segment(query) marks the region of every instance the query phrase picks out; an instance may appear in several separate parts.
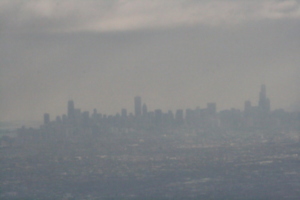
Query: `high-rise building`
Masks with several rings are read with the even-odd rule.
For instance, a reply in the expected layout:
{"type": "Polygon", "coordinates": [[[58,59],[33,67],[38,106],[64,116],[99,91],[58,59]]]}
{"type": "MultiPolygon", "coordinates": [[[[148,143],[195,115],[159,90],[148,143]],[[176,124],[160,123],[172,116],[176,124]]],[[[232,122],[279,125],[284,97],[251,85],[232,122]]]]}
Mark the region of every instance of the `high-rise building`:
{"type": "Polygon", "coordinates": [[[268,97],[267,99],[266,92],[266,87],[265,85],[261,85],[261,90],[259,94],[259,99],[258,106],[261,112],[264,113],[268,113],[270,110],[270,101],[268,97]]]}
{"type": "Polygon", "coordinates": [[[74,103],[71,99],[69,102],[68,100],[68,118],[70,119],[74,119],[75,117],[75,112],[74,103]]]}
{"type": "Polygon", "coordinates": [[[146,104],[143,104],[142,109],[142,113],[143,117],[147,116],[147,111],[148,113],[147,106],[146,104]]]}
{"type": "Polygon", "coordinates": [[[68,122],[67,121],[68,118],[66,114],[63,114],[62,117],[62,121],[64,124],[68,122]]]}
{"type": "Polygon", "coordinates": [[[61,123],[62,121],[61,117],[60,116],[56,116],[56,121],[57,123],[61,123]]]}
{"type": "Polygon", "coordinates": [[[207,103],[207,108],[208,114],[213,115],[217,114],[216,113],[216,103],[207,103]]]}
{"type": "Polygon", "coordinates": [[[259,99],[258,106],[261,107],[261,108],[265,106],[266,98],[267,100],[266,93],[266,89],[265,85],[261,85],[261,89],[259,95],[259,99]]]}
{"type": "Polygon", "coordinates": [[[141,98],[140,96],[136,96],[134,99],[135,116],[136,117],[140,117],[142,113],[142,103],[141,98]]]}
{"type": "Polygon", "coordinates": [[[90,116],[89,111],[83,111],[85,112],[81,113],[82,117],[81,115],[82,119],[82,124],[84,127],[88,127],[89,125],[89,114],[90,116]]]}
{"type": "Polygon", "coordinates": [[[184,121],[183,111],[184,110],[181,109],[177,110],[175,116],[175,120],[177,124],[178,125],[182,124],[184,121]]]}
{"type": "Polygon", "coordinates": [[[244,115],[245,117],[249,117],[251,114],[252,110],[252,106],[250,101],[245,101],[244,106],[244,115]]]}
{"type": "Polygon", "coordinates": [[[98,109],[93,109],[93,112],[91,118],[94,120],[96,120],[98,115],[97,110],[98,109]]]}
{"type": "Polygon", "coordinates": [[[249,112],[251,109],[252,108],[251,103],[250,101],[245,101],[244,106],[244,112],[249,112]]]}
{"type": "Polygon", "coordinates": [[[156,109],[154,113],[154,121],[156,126],[157,126],[162,124],[163,114],[162,110],[160,109],[156,109]]]}
{"type": "Polygon", "coordinates": [[[185,119],[188,124],[191,124],[193,121],[195,117],[195,112],[191,109],[186,109],[185,116],[186,116],[185,119]]]}
{"type": "Polygon", "coordinates": [[[47,113],[45,113],[44,116],[44,124],[48,124],[50,121],[50,115],[47,113]]]}
{"type": "Polygon", "coordinates": [[[121,116],[122,118],[126,118],[127,116],[127,110],[126,109],[122,109],[121,112],[121,116]]]}

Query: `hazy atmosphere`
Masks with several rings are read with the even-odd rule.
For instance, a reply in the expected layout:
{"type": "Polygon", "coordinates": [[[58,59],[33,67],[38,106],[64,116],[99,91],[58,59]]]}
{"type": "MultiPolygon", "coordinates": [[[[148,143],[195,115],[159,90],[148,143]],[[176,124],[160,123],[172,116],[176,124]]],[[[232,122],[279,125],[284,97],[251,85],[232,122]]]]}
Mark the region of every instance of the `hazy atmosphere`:
{"type": "Polygon", "coordinates": [[[74,100],[75,104],[83,110],[91,110],[96,107],[100,113],[115,114],[123,108],[127,108],[129,112],[133,112],[133,97],[139,94],[150,110],[160,108],[165,111],[171,109],[205,107],[207,102],[216,102],[218,110],[234,107],[242,109],[245,100],[251,100],[253,105],[257,104],[260,85],[265,84],[267,88],[267,94],[271,100],[271,109],[282,108],[291,111],[300,109],[300,65],[300,1],[290,0],[281,1],[271,0],[250,1],[240,0],[211,1],[203,0],[167,0],[163,1],[155,0],[101,0],[95,1],[63,0],[1,0],[0,5],[0,121],[27,120],[42,120],[43,112],[48,112],[53,116],[65,113],[68,100],[74,100]]]}
{"type": "Polygon", "coordinates": [[[300,196],[300,36],[300,0],[0,0],[0,180],[0,200],[107,200],[111,199],[134,200],[194,200],[205,199],[218,200],[281,199],[298,200],[300,196]]]}

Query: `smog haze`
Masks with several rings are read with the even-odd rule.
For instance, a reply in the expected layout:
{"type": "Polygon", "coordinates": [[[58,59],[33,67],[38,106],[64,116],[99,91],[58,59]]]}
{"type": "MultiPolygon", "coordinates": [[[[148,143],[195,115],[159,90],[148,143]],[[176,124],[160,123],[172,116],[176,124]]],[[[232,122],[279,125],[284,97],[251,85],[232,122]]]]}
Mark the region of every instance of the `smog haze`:
{"type": "Polygon", "coordinates": [[[54,116],[66,113],[66,102],[72,99],[81,109],[91,111],[96,108],[103,113],[115,114],[126,108],[133,113],[133,96],[140,95],[151,110],[158,108],[169,110],[205,107],[207,102],[216,102],[218,110],[234,108],[243,109],[244,101],[250,100],[254,106],[258,101],[258,90],[261,84],[265,84],[270,98],[272,109],[281,108],[291,111],[300,109],[299,76],[300,72],[299,61],[300,40],[299,35],[300,1],[290,0],[284,1],[268,0],[247,2],[243,0],[235,1],[230,0],[222,1],[191,0],[141,1],[134,0],[94,1],[63,1],[51,0],[33,1],[4,0],[0,2],[0,42],[1,46],[0,61],[0,80],[1,110],[0,121],[29,120],[41,120],[44,111],[54,116]]]}

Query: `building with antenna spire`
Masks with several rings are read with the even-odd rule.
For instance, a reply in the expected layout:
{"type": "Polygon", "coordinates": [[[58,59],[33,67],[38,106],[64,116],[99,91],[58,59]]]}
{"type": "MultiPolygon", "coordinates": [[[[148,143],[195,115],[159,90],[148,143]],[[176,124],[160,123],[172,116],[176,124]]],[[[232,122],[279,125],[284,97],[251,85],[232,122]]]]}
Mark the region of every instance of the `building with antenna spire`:
{"type": "Polygon", "coordinates": [[[267,99],[266,92],[266,87],[263,83],[263,85],[261,85],[261,89],[259,94],[259,98],[258,107],[260,111],[261,112],[265,115],[269,113],[270,111],[270,101],[268,97],[267,99]]]}

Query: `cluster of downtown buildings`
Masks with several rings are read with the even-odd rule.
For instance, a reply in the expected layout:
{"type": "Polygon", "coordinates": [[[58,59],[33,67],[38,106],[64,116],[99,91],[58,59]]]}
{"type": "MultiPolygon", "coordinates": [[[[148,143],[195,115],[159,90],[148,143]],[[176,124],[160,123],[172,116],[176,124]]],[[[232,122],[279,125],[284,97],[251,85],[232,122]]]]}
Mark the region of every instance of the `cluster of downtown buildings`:
{"type": "Polygon", "coordinates": [[[256,131],[265,131],[281,133],[300,132],[300,112],[287,112],[281,109],[271,111],[270,106],[270,101],[266,94],[266,87],[262,84],[257,105],[258,106],[252,106],[250,101],[246,101],[244,107],[243,111],[237,109],[223,110],[217,113],[216,103],[208,103],[206,108],[187,109],[185,110],[179,109],[174,112],[173,111],[163,112],[160,108],[153,111],[148,111],[146,104],[142,104],[142,99],[138,96],[134,98],[134,113],[128,113],[126,109],[122,109],[121,112],[115,115],[107,115],[98,113],[96,109],[91,113],[87,111],[82,112],[81,110],[76,108],[72,100],[68,102],[67,114],[61,116],[57,116],[56,119],[51,121],[48,113],[44,114],[44,123],[38,130],[23,128],[19,130],[20,134],[27,132],[35,132],[39,133],[67,135],[78,134],[97,134],[115,132],[128,132],[143,131],[167,133],[178,131],[182,132],[191,130],[197,133],[208,133],[232,131],[245,131],[249,132],[256,131]]]}
{"type": "Polygon", "coordinates": [[[262,141],[260,133],[268,133],[262,135],[286,135],[293,132],[300,135],[300,112],[287,112],[281,109],[272,111],[266,93],[266,89],[263,84],[260,91],[257,105],[253,106],[246,100],[243,111],[236,109],[224,110],[217,112],[215,103],[208,103],[206,108],[189,109],[164,112],[159,109],[148,111],[146,104],[143,104],[141,97],[134,97],[134,113],[127,113],[127,109],[122,109],[120,114],[112,115],[106,115],[99,113],[95,110],[91,113],[76,108],[73,101],[68,102],[67,113],[52,120],[49,114],[44,114],[44,124],[38,129],[24,127],[18,130],[18,136],[10,144],[6,144],[4,139],[1,147],[11,146],[16,148],[8,155],[9,149],[3,151],[6,159],[1,166],[3,174],[3,182],[0,186],[4,188],[2,197],[15,198],[27,197],[57,199],[89,199],[120,195],[122,199],[135,198],[132,194],[141,195],[146,198],[170,194],[169,198],[176,198],[179,193],[183,195],[185,200],[190,194],[199,195],[208,194],[204,198],[218,198],[219,196],[208,196],[218,189],[217,195],[223,196],[232,192],[232,188],[241,185],[241,181],[247,183],[238,188],[242,191],[237,193],[238,197],[244,197],[246,193],[252,194],[254,190],[260,192],[264,189],[261,195],[274,191],[274,187],[281,188],[276,195],[290,195],[286,187],[281,187],[283,180],[289,180],[288,185],[292,185],[300,174],[293,168],[298,161],[299,144],[285,143],[278,145],[236,145],[245,141],[238,137],[244,131],[245,135],[260,136],[249,142],[262,141]],[[225,133],[233,133],[234,139],[225,133]],[[102,137],[93,137],[98,134],[102,137]]]}

